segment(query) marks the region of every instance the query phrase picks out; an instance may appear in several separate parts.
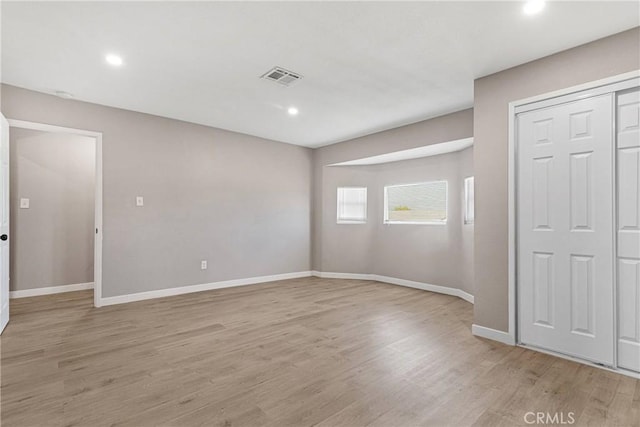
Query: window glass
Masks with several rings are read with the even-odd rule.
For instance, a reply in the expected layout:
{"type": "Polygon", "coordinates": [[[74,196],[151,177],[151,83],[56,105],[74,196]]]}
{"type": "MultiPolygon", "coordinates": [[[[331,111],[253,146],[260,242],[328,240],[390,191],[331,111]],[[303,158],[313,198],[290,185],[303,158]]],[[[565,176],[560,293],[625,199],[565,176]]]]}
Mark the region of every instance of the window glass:
{"type": "Polygon", "coordinates": [[[464,179],[465,202],[465,214],[464,216],[465,220],[465,224],[473,224],[475,216],[474,207],[474,177],[468,177],[464,179]]]}
{"type": "Polygon", "coordinates": [[[433,182],[402,185],[385,186],[385,223],[419,223],[442,224],[446,223],[447,217],[447,181],[435,181],[433,182]]]}
{"type": "Polygon", "coordinates": [[[337,223],[365,223],[367,215],[367,188],[359,187],[341,187],[337,189],[337,223]]]}

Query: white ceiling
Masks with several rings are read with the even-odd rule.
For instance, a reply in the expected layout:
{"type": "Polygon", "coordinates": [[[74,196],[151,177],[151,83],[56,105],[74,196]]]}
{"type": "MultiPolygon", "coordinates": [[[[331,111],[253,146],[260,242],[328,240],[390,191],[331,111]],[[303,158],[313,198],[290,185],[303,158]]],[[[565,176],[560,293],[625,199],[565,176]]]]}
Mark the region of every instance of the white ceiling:
{"type": "Polygon", "coordinates": [[[184,120],[303,146],[317,147],[473,106],[473,79],[639,25],[639,2],[550,2],[540,15],[532,17],[522,14],[522,2],[135,2],[2,2],[2,82],[43,92],[69,91],[76,99],[184,120]],[[258,78],[275,65],[303,74],[303,80],[289,88],[258,78]],[[111,68],[103,58],[109,51],[122,55],[126,64],[120,68],[111,68]],[[289,106],[297,106],[300,114],[292,118],[286,111],[289,106]]]}

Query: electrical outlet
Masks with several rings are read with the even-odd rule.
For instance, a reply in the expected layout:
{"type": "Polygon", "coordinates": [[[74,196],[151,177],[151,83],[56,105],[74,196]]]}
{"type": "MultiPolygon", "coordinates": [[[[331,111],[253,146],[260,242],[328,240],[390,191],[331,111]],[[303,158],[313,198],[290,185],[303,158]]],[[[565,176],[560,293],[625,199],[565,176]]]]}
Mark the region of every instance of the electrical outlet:
{"type": "Polygon", "coordinates": [[[144,200],[142,196],[136,196],[136,205],[137,207],[141,207],[144,206],[144,200]]]}
{"type": "Polygon", "coordinates": [[[29,209],[30,205],[30,199],[26,198],[21,198],[20,201],[20,208],[23,209],[29,209]]]}
{"type": "Polygon", "coordinates": [[[207,262],[206,260],[202,260],[201,263],[201,270],[206,270],[207,268],[207,262]]]}

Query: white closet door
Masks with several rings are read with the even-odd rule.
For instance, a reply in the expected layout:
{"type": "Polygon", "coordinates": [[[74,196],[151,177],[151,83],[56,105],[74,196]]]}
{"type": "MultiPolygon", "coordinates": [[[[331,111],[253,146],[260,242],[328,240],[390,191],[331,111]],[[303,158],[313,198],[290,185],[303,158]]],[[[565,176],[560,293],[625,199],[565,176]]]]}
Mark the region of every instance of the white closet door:
{"type": "Polygon", "coordinates": [[[520,342],[608,365],[614,365],[614,257],[613,253],[614,227],[613,208],[614,204],[612,120],[614,104],[612,93],[518,114],[518,289],[520,342]]]}
{"type": "Polygon", "coordinates": [[[640,92],[636,90],[619,94],[617,107],[618,205],[618,302],[618,366],[640,372],[640,92]]]}

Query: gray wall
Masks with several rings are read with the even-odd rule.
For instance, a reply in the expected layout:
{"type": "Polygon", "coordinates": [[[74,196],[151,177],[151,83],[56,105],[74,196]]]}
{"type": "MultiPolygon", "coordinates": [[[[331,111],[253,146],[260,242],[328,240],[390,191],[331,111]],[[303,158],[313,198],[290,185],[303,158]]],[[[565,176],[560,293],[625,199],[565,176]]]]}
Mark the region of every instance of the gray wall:
{"type": "Polygon", "coordinates": [[[509,102],[635,70],[640,69],[640,29],[636,28],[606,38],[479,79],[475,80],[474,123],[474,160],[476,195],[475,247],[475,324],[503,331],[508,331],[508,117],[508,106],[509,102]]]}
{"type": "Polygon", "coordinates": [[[370,167],[361,166],[347,167],[330,167],[326,166],[324,171],[321,186],[323,211],[315,212],[322,223],[322,234],[317,237],[322,243],[321,247],[322,271],[327,272],[356,273],[371,274],[376,250],[376,233],[378,194],[375,170],[370,167]],[[337,187],[367,187],[367,224],[336,224],[337,208],[337,187]]]}
{"type": "Polygon", "coordinates": [[[473,175],[472,148],[459,152],[418,159],[367,166],[338,167],[324,166],[322,189],[322,251],[321,256],[323,272],[368,273],[462,289],[473,295],[473,265],[463,263],[472,256],[473,226],[464,226],[463,221],[463,183],[464,177],[473,175]],[[436,180],[448,180],[448,220],[446,225],[383,225],[383,189],[385,185],[425,182],[436,180]],[[337,201],[336,192],[339,186],[363,186],[368,188],[368,219],[366,224],[336,224],[337,201]]]}
{"type": "Polygon", "coordinates": [[[103,132],[103,205],[103,296],[107,297],[166,288],[225,280],[310,270],[310,204],[312,154],[310,149],[159,117],[60,98],[4,85],[2,93],[2,112],[9,118],[103,132]],[[137,194],[145,197],[145,207],[134,207],[137,194]],[[200,270],[200,259],[209,260],[209,270],[200,270]]]}
{"type": "Polygon", "coordinates": [[[11,282],[11,290],[21,290],[51,286],[93,282],[95,163],[95,139],[82,136],[51,133],[13,128],[10,135],[11,165],[11,232],[11,282]],[[30,209],[19,208],[20,198],[30,198],[30,209]]]}
{"type": "Polygon", "coordinates": [[[314,270],[323,271],[329,271],[323,264],[322,256],[323,250],[323,245],[330,244],[322,237],[324,223],[321,219],[324,211],[323,200],[323,175],[326,170],[325,166],[335,163],[444,142],[466,138],[473,136],[473,110],[469,109],[412,124],[317,149],[313,153],[313,205],[312,264],[314,270]]]}

